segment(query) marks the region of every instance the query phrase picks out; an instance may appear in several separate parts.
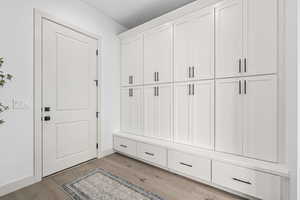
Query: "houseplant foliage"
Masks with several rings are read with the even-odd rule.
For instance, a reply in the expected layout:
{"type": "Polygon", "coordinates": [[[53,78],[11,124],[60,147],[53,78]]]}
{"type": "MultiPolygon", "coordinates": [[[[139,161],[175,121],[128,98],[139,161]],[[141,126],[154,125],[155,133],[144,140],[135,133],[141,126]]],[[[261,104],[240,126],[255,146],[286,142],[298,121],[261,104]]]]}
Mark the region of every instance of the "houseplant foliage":
{"type": "MultiPolygon", "coordinates": [[[[4,87],[5,84],[12,79],[12,75],[7,73],[2,70],[2,66],[4,62],[3,58],[0,58],[0,87],[4,87]]],[[[5,111],[8,110],[9,107],[0,102],[0,114],[5,111]]],[[[3,124],[5,121],[1,119],[0,120],[0,124],[3,124]]]]}

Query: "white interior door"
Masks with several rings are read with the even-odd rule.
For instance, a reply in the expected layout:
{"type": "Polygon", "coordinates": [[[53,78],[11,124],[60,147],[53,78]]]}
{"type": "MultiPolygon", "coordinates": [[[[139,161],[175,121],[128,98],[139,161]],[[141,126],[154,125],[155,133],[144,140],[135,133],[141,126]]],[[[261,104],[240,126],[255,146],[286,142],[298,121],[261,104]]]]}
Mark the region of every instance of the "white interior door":
{"type": "Polygon", "coordinates": [[[243,0],[228,0],[224,2],[222,2],[218,5],[215,10],[216,20],[216,61],[216,77],[229,77],[238,76],[242,70],[241,61],[243,54],[243,0]]]}
{"type": "Polygon", "coordinates": [[[123,41],[122,40],[121,47],[121,77],[122,75],[121,82],[122,86],[135,85],[139,85],[143,83],[143,41],[141,36],[136,37],[128,39],[129,40],[123,41]]]}
{"type": "Polygon", "coordinates": [[[96,40],[66,27],[47,20],[43,20],[42,28],[43,28],[42,42],[43,58],[43,104],[44,108],[49,107],[50,111],[44,110],[43,131],[43,176],[45,176],[75,165],[96,157],[97,125],[96,110],[97,112],[97,88],[94,80],[97,80],[97,61],[96,50],[98,45],[96,40]],[[51,117],[47,119],[44,117],[51,117]]]}
{"type": "Polygon", "coordinates": [[[174,81],[183,81],[205,79],[213,78],[214,74],[214,11],[211,7],[192,14],[176,21],[174,27],[174,81]]]}
{"type": "Polygon", "coordinates": [[[259,159],[264,160],[276,162],[278,157],[277,156],[278,133],[277,130],[277,91],[276,76],[269,75],[271,76],[262,76],[245,78],[244,83],[244,102],[244,130],[245,134],[244,141],[244,152],[245,156],[259,159]]]}
{"type": "Polygon", "coordinates": [[[135,87],[131,88],[123,88],[121,91],[121,128],[124,132],[141,135],[142,134],[143,128],[143,88],[141,87],[135,87]]]}
{"type": "Polygon", "coordinates": [[[242,82],[240,79],[226,79],[222,80],[216,80],[216,95],[215,100],[216,104],[215,109],[215,124],[215,149],[218,151],[242,155],[243,153],[243,107],[242,82]]]}

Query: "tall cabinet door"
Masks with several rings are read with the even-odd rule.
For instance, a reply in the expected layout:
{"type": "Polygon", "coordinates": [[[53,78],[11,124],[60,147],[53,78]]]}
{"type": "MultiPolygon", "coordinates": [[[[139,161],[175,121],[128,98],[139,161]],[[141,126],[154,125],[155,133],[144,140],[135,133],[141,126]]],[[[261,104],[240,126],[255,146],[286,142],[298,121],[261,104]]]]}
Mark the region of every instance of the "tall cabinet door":
{"type": "Polygon", "coordinates": [[[242,126],[243,128],[242,111],[243,107],[242,82],[240,79],[226,79],[222,80],[216,80],[216,95],[215,100],[216,104],[215,129],[215,148],[217,151],[231,153],[241,155],[243,154],[243,133],[242,126]]]}
{"type": "Polygon", "coordinates": [[[214,74],[214,12],[213,8],[208,8],[184,17],[176,21],[174,25],[174,81],[181,81],[196,80],[213,78],[214,74]]]}
{"type": "Polygon", "coordinates": [[[277,73],[277,63],[278,29],[278,0],[245,0],[245,29],[246,27],[245,36],[245,47],[246,66],[245,73],[248,75],[277,73]]]}
{"type": "Polygon", "coordinates": [[[121,85],[123,86],[134,85],[138,85],[143,84],[143,53],[142,55],[143,49],[143,41],[141,36],[137,36],[139,37],[131,38],[121,42],[121,85]]]}
{"type": "Polygon", "coordinates": [[[274,162],[277,161],[277,145],[278,141],[277,120],[277,85],[276,76],[262,76],[245,78],[244,81],[244,111],[244,130],[245,134],[244,139],[244,152],[245,156],[274,162]]]}
{"type": "Polygon", "coordinates": [[[174,140],[176,143],[180,143],[189,144],[190,139],[189,135],[190,129],[190,96],[191,92],[190,83],[176,83],[174,87],[174,140]]]}
{"type": "Polygon", "coordinates": [[[121,89],[121,127],[122,131],[129,133],[136,134],[142,134],[143,128],[143,91],[142,87],[135,87],[133,88],[125,88],[121,89]]]}
{"type": "Polygon", "coordinates": [[[144,135],[150,137],[158,138],[168,140],[170,140],[172,132],[172,88],[169,84],[167,85],[162,85],[146,86],[144,89],[144,116],[145,124],[144,135]]]}
{"type": "Polygon", "coordinates": [[[243,40],[243,0],[227,0],[217,5],[215,9],[216,23],[216,28],[215,32],[216,38],[216,72],[216,77],[232,77],[240,75],[242,71],[243,40]]]}
{"type": "Polygon", "coordinates": [[[157,83],[166,83],[172,81],[172,54],[173,50],[172,26],[168,24],[159,27],[144,34],[144,84],[157,83]]]}
{"type": "Polygon", "coordinates": [[[213,80],[209,81],[202,81],[196,82],[192,84],[192,93],[190,103],[191,104],[190,109],[190,143],[195,146],[209,149],[213,149],[214,133],[214,81],[213,80]]]}

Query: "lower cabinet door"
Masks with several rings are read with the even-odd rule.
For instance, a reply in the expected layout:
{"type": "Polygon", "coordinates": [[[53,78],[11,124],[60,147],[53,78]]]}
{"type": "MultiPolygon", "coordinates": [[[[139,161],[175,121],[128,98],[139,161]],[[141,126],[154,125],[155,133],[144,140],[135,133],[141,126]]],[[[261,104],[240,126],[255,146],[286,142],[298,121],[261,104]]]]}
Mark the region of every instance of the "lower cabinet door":
{"type": "Polygon", "coordinates": [[[120,137],[118,137],[114,136],[114,149],[122,153],[124,153],[132,156],[136,156],[137,154],[137,143],[135,141],[120,137]]]}
{"type": "Polygon", "coordinates": [[[170,84],[162,85],[145,86],[144,89],[144,136],[167,140],[171,140],[172,128],[172,88],[170,84]]]}
{"type": "Polygon", "coordinates": [[[244,131],[245,129],[244,138],[244,152],[245,156],[262,160],[277,162],[277,147],[278,141],[277,118],[277,92],[276,75],[267,76],[249,77],[244,79],[244,131]]]}
{"type": "Polygon", "coordinates": [[[144,143],[138,143],[137,146],[137,153],[138,157],[149,162],[165,167],[167,166],[167,149],[157,146],[144,143]]]}
{"type": "Polygon", "coordinates": [[[135,87],[131,88],[123,88],[121,91],[121,129],[122,131],[127,133],[138,134],[138,135],[142,134],[143,130],[143,88],[141,87],[135,87]]]}
{"type": "Polygon", "coordinates": [[[264,200],[280,200],[280,177],[273,175],[252,170],[224,163],[216,161],[212,161],[212,182],[217,185],[236,191],[264,200]]]}
{"type": "Polygon", "coordinates": [[[207,181],[211,181],[211,160],[206,158],[204,158],[197,156],[173,150],[168,150],[168,167],[173,170],[186,175],[199,179],[207,181]]]}

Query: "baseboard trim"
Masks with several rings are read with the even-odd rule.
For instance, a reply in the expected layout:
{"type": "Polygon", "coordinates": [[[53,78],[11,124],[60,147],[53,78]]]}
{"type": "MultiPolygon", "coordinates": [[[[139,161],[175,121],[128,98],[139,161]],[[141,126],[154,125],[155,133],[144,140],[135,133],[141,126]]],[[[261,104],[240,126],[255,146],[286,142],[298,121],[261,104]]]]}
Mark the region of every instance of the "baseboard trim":
{"type": "Polygon", "coordinates": [[[116,152],[112,149],[106,149],[108,150],[101,151],[98,153],[98,157],[99,159],[105,157],[114,153],[116,152]]]}
{"type": "Polygon", "coordinates": [[[42,179],[34,176],[31,177],[27,177],[17,181],[13,182],[10,183],[2,186],[0,186],[0,197],[15,191],[38,182],[42,179]]]}

